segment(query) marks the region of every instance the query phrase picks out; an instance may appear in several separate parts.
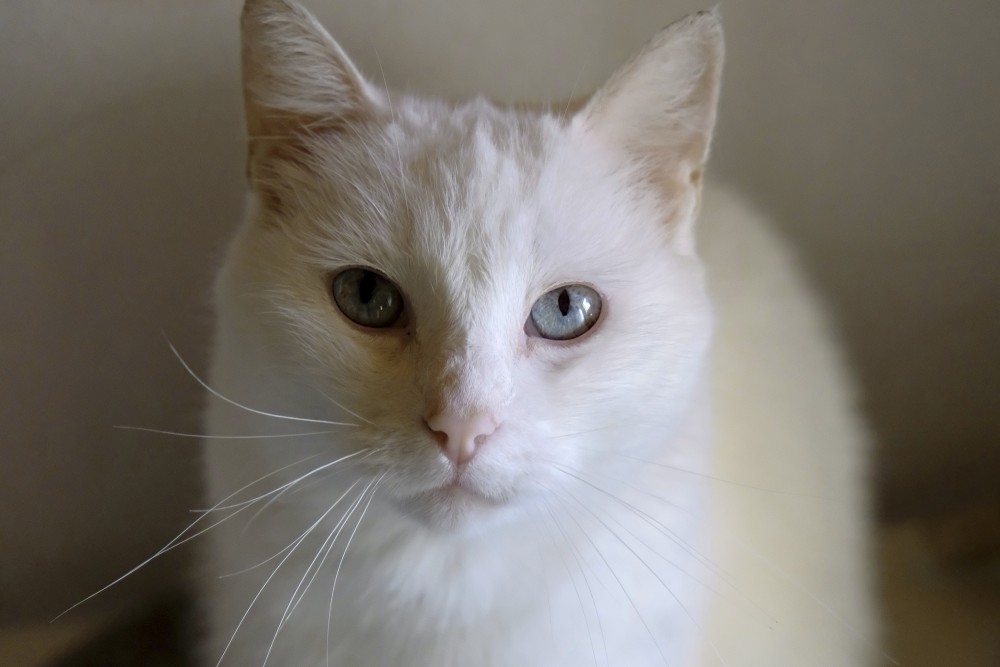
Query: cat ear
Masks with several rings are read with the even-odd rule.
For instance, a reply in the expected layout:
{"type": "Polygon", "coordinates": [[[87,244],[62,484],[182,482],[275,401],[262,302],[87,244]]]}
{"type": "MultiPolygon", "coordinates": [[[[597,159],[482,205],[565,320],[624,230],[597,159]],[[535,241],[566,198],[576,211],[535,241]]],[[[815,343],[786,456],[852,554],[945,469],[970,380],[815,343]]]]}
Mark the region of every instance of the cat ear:
{"type": "Polygon", "coordinates": [[[376,111],[381,107],[381,94],[367,82],[340,47],[314,17],[301,6],[288,0],[246,0],[241,20],[243,88],[249,137],[266,136],[271,132],[325,124],[337,126],[376,111]]]}
{"type": "Polygon", "coordinates": [[[671,208],[671,221],[678,225],[677,238],[684,245],[693,246],[691,227],[697,212],[704,166],[707,159],[715,120],[724,48],[721,21],[717,11],[713,10],[688,17],[666,28],[654,37],[644,49],[606,83],[573,118],[572,127],[621,152],[637,170],[637,174],[658,188],[671,208]]]}
{"type": "Polygon", "coordinates": [[[294,200],[294,174],[301,169],[308,169],[313,159],[308,138],[323,133],[347,132],[351,126],[377,114],[383,107],[381,92],[367,82],[340,47],[312,15],[299,5],[288,0],[246,0],[241,18],[243,87],[248,143],[247,175],[264,211],[274,215],[286,214],[294,200]]]}

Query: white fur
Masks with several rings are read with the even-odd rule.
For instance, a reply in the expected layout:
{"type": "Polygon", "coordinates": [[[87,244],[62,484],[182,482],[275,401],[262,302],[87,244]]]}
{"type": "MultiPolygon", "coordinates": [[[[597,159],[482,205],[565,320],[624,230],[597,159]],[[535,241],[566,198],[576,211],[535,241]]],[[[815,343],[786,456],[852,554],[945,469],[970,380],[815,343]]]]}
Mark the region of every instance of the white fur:
{"type": "MultiPolygon", "coordinates": [[[[297,483],[279,496],[216,511],[208,520],[240,512],[211,530],[205,559],[206,663],[298,665],[713,665],[865,665],[872,641],[861,470],[863,436],[823,322],[786,252],[742,202],[722,192],[708,192],[697,234],[718,326],[715,341],[701,262],[689,244],[715,104],[721,38],[713,15],[690,20],[667,31],[572,119],[504,110],[478,100],[457,107],[374,92],[306,13],[274,0],[249,3],[244,24],[248,120],[262,130],[279,117],[283,134],[252,139],[250,171],[256,190],[249,219],[234,242],[217,287],[218,333],[210,384],[224,396],[271,413],[352,424],[329,434],[273,440],[209,440],[206,476],[214,499],[258,481],[222,505],[253,499],[347,454],[360,453],[297,483]],[[354,265],[376,267],[404,291],[410,319],[402,329],[370,335],[350,325],[329,298],[327,274],[354,265]],[[602,321],[578,342],[558,344],[527,336],[523,327],[531,305],[544,292],[567,281],[591,284],[605,297],[602,321]],[[461,475],[472,494],[446,491],[454,472],[421,422],[426,413],[443,406],[464,413],[487,411],[501,423],[461,475]],[[356,509],[325,561],[322,546],[353,501],[356,509]],[[255,85],[303,73],[311,84],[255,85]],[[283,626],[290,600],[311,583],[283,626]]],[[[207,421],[215,435],[296,433],[319,426],[255,415],[213,395],[207,421]]]]}

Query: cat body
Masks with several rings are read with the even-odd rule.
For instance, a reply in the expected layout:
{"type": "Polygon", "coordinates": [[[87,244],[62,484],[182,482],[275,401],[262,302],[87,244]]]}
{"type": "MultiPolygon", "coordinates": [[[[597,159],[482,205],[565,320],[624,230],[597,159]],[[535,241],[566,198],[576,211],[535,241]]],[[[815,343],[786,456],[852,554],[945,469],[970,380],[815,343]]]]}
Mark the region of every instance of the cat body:
{"type": "Polygon", "coordinates": [[[367,82],[309,14],[282,0],[250,0],[244,12],[244,77],[249,135],[250,215],[231,246],[217,285],[218,322],[208,415],[207,482],[214,506],[204,561],[205,664],[350,665],[865,665],[871,648],[872,612],[868,594],[862,429],[824,322],[785,248],[745,204],[725,191],[700,188],[715,112],[722,48],[718,17],[704,13],[668,28],[580,109],[564,114],[500,108],[481,99],[457,105],[394,95],[367,82]]]}

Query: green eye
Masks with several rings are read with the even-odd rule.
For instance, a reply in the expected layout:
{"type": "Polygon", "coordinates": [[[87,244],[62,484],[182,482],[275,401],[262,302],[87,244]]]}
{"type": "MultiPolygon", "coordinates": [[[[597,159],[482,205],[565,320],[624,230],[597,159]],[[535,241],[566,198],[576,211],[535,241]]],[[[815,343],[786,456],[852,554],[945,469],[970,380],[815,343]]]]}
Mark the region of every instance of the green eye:
{"type": "Polygon", "coordinates": [[[579,337],[593,327],[600,315],[602,304],[600,295],[593,288],[576,284],[557,288],[543,295],[531,308],[530,322],[540,337],[553,340],[567,340],[579,337]]]}
{"type": "Polygon", "coordinates": [[[360,268],[351,268],[338,273],[332,280],[332,292],[335,303],[346,317],[361,326],[373,328],[387,328],[399,323],[404,307],[402,296],[398,288],[390,281],[374,271],[360,268]]]}

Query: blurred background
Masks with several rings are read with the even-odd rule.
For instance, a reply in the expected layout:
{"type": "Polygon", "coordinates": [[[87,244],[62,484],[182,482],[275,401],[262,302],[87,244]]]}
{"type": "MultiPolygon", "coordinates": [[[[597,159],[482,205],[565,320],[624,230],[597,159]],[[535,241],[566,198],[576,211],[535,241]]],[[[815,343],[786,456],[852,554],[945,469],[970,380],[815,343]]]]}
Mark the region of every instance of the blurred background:
{"type": "MultiPolygon", "coordinates": [[[[182,569],[168,558],[54,626],[37,626],[150,556],[191,519],[188,509],[199,506],[197,441],[114,430],[119,423],[189,432],[199,430],[199,389],[168,351],[164,332],[196,369],[203,369],[208,355],[209,287],[226,240],[240,220],[243,197],[243,146],[238,78],[238,0],[3,0],[0,11],[0,439],[0,664],[29,665],[77,638],[88,614],[143,599],[170,583],[182,569]]],[[[1000,665],[1000,405],[1000,4],[994,0],[732,0],[724,5],[729,57],[712,171],[750,194],[781,225],[833,312],[860,383],[876,441],[874,465],[889,648],[904,665],[1000,665]]],[[[706,4],[692,0],[612,0],[600,1],[307,0],[366,73],[378,79],[380,60],[390,85],[452,96],[482,92],[501,98],[558,99],[592,90],[658,28],[706,4]]]]}

